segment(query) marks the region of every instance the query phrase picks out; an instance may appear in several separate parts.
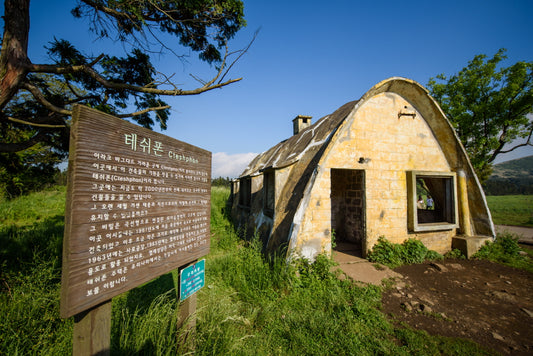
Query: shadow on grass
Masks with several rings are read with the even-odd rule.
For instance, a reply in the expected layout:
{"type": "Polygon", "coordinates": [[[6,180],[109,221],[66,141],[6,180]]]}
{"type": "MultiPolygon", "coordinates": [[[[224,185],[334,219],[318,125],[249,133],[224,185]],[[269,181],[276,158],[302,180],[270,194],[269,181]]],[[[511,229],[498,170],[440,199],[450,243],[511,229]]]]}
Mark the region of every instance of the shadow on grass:
{"type": "Polygon", "coordinates": [[[129,291],[121,298],[113,299],[114,318],[111,333],[111,355],[144,355],[167,354],[162,352],[162,348],[174,347],[167,339],[175,339],[177,315],[176,308],[176,293],[172,273],[168,273],[129,291]]]}
{"type": "Polygon", "coordinates": [[[44,260],[56,260],[59,268],[61,263],[63,237],[64,229],[64,215],[56,215],[28,226],[19,227],[14,225],[6,226],[0,228],[0,263],[3,263],[2,269],[6,272],[14,272],[23,271],[25,267],[32,263],[37,253],[44,260]]]}
{"type": "MultiPolygon", "coordinates": [[[[127,295],[125,306],[130,310],[137,310],[137,314],[145,314],[148,310],[155,298],[172,290],[175,289],[172,273],[168,273],[129,291],[127,295]]],[[[177,292],[172,293],[168,293],[169,298],[176,297],[177,299],[177,292]]]]}

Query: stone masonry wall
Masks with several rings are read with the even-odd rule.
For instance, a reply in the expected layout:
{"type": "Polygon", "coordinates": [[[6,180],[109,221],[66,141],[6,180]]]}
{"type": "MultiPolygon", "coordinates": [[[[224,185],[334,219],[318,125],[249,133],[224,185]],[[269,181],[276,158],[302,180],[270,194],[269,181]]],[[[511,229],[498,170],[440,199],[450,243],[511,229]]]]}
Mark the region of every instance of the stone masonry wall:
{"type": "Polygon", "coordinates": [[[375,244],[380,236],[385,236],[389,241],[399,243],[410,237],[419,239],[429,248],[442,253],[451,249],[451,237],[455,235],[455,229],[444,231],[416,233],[408,232],[407,221],[407,195],[406,172],[410,170],[449,172],[450,167],[437,140],[426,122],[410,103],[397,94],[389,93],[381,93],[364,102],[345,122],[335,135],[332,143],[321,160],[316,181],[312,190],[308,208],[303,217],[298,238],[294,245],[297,251],[309,245],[321,247],[324,252],[331,251],[330,236],[332,216],[331,193],[331,169],[353,169],[365,171],[365,179],[366,241],[363,248],[366,252],[375,244]],[[397,115],[402,111],[417,112],[415,117],[397,115]]]}

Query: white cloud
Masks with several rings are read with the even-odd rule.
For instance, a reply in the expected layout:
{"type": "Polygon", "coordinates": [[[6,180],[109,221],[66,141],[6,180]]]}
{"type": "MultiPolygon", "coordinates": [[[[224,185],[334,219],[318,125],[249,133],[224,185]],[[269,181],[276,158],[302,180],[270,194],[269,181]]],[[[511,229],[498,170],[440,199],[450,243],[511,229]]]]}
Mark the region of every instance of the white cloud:
{"type": "Polygon", "coordinates": [[[235,178],[239,176],[244,170],[251,161],[251,160],[257,156],[257,153],[246,153],[234,154],[230,155],[225,152],[217,152],[212,155],[212,178],[225,177],[235,178]]]}

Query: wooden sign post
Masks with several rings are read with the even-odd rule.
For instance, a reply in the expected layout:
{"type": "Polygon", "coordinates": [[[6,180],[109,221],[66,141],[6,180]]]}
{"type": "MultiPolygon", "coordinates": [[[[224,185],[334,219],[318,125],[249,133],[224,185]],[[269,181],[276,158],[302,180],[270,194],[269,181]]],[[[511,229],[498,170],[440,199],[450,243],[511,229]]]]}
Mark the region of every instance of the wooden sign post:
{"type": "Polygon", "coordinates": [[[111,311],[111,299],[101,304],[91,308],[74,316],[73,340],[73,355],[97,355],[102,356],[110,354],[111,311]]]}
{"type": "MultiPolygon", "coordinates": [[[[101,316],[110,312],[110,300],[115,296],[198,259],[209,252],[210,238],[210,207],[211,153],[199,148],[83,106],[75,106],[71,131],[63,258],[61,316],[65,318],[75,315],[76,322],[74,345],[87,344],[88,332],[76,330],[90,330],[91,334],[99,329],[108,329],[110,322],[103,322],[101,316]]],[[[96,340],[91,352],[106,352],[100,341],[96,340]]]]}

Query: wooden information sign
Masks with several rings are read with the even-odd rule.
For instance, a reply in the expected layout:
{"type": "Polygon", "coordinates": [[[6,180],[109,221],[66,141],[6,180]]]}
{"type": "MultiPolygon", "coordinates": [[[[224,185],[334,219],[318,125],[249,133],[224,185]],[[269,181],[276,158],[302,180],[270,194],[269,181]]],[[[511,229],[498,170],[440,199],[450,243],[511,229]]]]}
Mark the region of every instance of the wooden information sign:
{"type": "Polygon", "coordinates": [[[199,148],[83,106],[76,106],[73,115],[70,140],[69,173],[65,219],[61,306],[61,316],[66,318],[91,308],[156,277],[198,259],[209,252],[210,216],[211,153],[199,148]]]}

